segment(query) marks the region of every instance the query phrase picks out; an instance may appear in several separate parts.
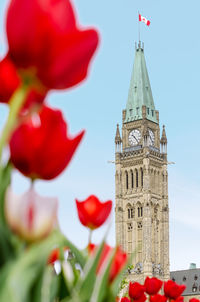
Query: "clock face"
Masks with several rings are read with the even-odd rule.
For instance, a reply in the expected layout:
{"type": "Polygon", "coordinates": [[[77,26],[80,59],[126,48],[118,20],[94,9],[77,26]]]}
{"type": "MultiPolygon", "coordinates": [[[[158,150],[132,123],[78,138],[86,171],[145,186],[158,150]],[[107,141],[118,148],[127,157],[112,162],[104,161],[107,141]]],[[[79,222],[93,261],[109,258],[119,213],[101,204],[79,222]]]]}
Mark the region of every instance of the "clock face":
{"type": "Polygon", "coordinates": [[[129,143],[131,146],[135,146],[138,145],[141,139],[141,132],[137,129],[135,129],[131,131],[129,135],[129,143]]]}
{"type": "Polygon", "coordinates": [[[154,133],[150,128],[149,130],[149,138],[150,138],[149,142],[151,146],[154,146],[155,142],[155,137],[154,133]]]}

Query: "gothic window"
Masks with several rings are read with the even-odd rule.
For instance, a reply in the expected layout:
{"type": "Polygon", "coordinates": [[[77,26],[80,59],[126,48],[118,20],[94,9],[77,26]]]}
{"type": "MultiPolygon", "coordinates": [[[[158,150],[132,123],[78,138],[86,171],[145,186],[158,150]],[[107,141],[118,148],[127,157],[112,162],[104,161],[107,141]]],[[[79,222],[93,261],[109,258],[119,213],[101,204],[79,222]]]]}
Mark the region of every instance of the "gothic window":
{"type": "Polygon", "coordinates": [[[133,208],[128,208],[128,219],[133,218],[134,217],[133,212],[133,208]]]}
{"type": "Polygon", "coordinates": [[[133,207],[131,210],[131,218],[133,218],[134,217],[133,212],[133,207]]]}
{"type": "Polygon", "coordinates": [[[136,176],[136,187],[138,187],[138,170],[137,169],[135,170],[136,176]]]}
{"type": "Polygon", "coordinates": [[[186,277],[184,275],[183,280],[183,282],[186,282],[186,277]]]}
{"type": "Polygon", "coordinates": [[[126,171],[125,173],[126,177],[125,175],[126,179],[126,188],[128,191],[128,172],[126,171]]]}
{"type": "Polygon", "coordinates": [[[138,207],[138,217],[142,217],[143,215],[143,208],[142,207],[138,207]]]}
{"type": "Polygon", "coordinates": [[[147,114],[149,114],[149,108],[147,108],[147,114]]]}
{"type": "Polygon", "coordinates": [[[134,188],[134,175],[132,169],[131,172],[131,187],[134,188]]]}
{"type": "Polygon", "coordinates": [[[142,229],[142,222],[138,222],[138,223],[137,227],[138,225],[138,229],[142,229]]]}
{"type": "Polygon", "coordinates": [[[138,116],[139,112],[139,107],[137,107],[136,109],[136,113],[138,116]]]}
{"type": "Polygon", "coordinates": [[[143,187],[143,169],[141,167],[141,187],[143,187]]]}
{"type": "Polygon", "coordinates": [[[154,116],[154,110],[152,110],[152,116],[154,116]]]}

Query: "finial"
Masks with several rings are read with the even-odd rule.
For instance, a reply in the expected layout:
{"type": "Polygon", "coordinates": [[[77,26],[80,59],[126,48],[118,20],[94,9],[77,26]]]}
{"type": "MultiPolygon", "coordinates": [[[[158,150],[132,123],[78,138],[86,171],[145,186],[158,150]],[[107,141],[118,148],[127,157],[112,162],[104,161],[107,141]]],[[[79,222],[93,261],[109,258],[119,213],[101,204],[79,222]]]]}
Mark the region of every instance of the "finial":
{"type": "Polygon", "coordinates": [[[162,137],[161,138],[161,143],[167,143],[166,131],[165,130],[165,125],[163,125],[162,137]]]}
{"type": "Polygon", "coordinates": [[[135,47],[136,51],[141,50],[143,51],[144,47],[144,42],[141,42],[140,39],[138,43],[135,42],[135,47]]]}

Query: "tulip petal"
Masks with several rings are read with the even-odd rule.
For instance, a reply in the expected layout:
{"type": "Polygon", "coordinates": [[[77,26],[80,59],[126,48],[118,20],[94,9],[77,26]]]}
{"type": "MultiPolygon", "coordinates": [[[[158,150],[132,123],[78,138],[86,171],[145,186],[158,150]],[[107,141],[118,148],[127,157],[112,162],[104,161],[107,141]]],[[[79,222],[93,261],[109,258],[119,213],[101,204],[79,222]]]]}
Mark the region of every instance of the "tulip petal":
{"type": "Polygon", "coordinates": [[[18,75],[15,67],[11,60],[10,61],[8,57],[5,57],[0,63],[0,103],[8,103],[12,95],[19,86],[21,82],[20,78],[18,75]]]}
{"type": "Polygon", "coordinates": [[[84,30],[77,26],[74,8],[69,0],[20,0],[12,0],[8,10],[7,21],[7,32],[9,48],[9,55],[17,67],[21,69],[27,69],[32,70],[32,75],[38,77],[43,85],[50,89],[63,89],[71,87],[77,84],[86,77],[89,63],[98,45],[98,35],[96,31],[92,29],[84,30]]]}
{"type": "Polygon", "coordinates": [[[56,222],[57,214],[58,202],[57,198],[43,197],[38,195],[32,187],[29,191],[20,196],[13,194],[11,190],[8,190],[6,195],[5,212],[8,223],[13,230],[23,238],[28,241],[33,241],[38,240],[46,236],[50,233],[56,222]]]}
{"type": "Polygon", "coordinates": [[[79,219],[82,224],[87,227],[91,229],[95,229],[101,226],[107,219],[111,212],[112,206],[112,201],[107,201],[103,203],[101,203],[99,199],[95,196],[91,194],[86,200],[81,202],[77,200],[76,199],[76,204],[78,212],[79,219]]]}
{"type": "Polygon", "coordinates": [[[25,175],[33,179],[38,178],[49,180],[54,178],[60,174],[67,166],[72,158],[84,134],[84,130],[74,138],[69,137],[67,133],[67,125],[60,110],[54,110],[46,106],[43,106],[38,114],[33,114],[23,121],[19,127],[14,132],[10,141],[11,161],[18,170],[25,175]]]}

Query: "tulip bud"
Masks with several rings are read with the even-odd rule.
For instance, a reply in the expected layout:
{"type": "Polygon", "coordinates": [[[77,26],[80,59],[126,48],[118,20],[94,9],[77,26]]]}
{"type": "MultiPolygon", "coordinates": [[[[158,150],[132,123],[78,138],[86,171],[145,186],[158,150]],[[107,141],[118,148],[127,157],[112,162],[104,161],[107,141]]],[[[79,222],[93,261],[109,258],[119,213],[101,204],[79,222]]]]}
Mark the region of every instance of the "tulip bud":
{"type": "Polygon", "coordinates": [[[103,203],[95,196],[91,195],[85,201],[79,202],[81,201],[76,200],[76,204],[78,213],[79,219],[82,224],[83,225],[93,230],[99,227],[106,221],[109,216],[111,212],[112,206],[112,201],[107,201],[103,203]]]}
{"type": "Polygon", "coordinates": [[[32,186],[31,189],[27,192],[22,195],[15,195],[9,187],[6,194],[5,209],[5,215],[8,223],[10,227],[13,231],[24,239],[28,241],[35,241],[43,238],[47,236],[52,230],[56,222],[57,218],[57,212],[58,202],[57,198],[52,198],[39,196],[34,190],[32,186]]]}

